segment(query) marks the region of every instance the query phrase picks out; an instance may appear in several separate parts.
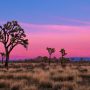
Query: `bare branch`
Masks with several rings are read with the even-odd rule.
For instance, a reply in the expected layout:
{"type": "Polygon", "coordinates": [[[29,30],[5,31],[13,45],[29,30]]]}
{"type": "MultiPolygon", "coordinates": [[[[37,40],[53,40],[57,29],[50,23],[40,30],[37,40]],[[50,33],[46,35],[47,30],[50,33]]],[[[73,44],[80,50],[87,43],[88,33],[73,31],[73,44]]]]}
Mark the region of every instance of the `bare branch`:
{"type": "Polygon", "coordinates": [[[25,48],[27,47],[28,43],[28,39],[25,39],[26,36],[24,31],[18,23],[17,21],[11,21],[13,22],[8,22],[2,26],[0,26],[0,42],[2,42],[3,43],[5,47],[8,52],[11,52],[13,48],[19,44],[23,45],[25,48]]]}

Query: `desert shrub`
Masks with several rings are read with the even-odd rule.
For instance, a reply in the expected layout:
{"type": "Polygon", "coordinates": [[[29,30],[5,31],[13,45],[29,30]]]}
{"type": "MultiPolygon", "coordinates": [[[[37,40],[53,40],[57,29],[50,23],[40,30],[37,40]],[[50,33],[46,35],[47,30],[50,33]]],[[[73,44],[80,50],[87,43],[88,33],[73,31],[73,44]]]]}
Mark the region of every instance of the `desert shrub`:
{"type": "Polygon", "coordinates": [[[84,84],[89,84],[90,86],[90,75],[80,75],[78,76],[82,78],[82,82],[86,83],[84,84]]]}
{"type": "Polygon", "coordinates": [[[13,67],[11,68],[17,68],[17,69],[22,67],[19,65],[14,65],[9,68],[13,67]]]}
{"type": "MultiPolygon", "coordinates": [[[[63,82],[62,87],[62,89],[60,90],[74,90],[74,88],[72,84],[65,83],[65,85],[63,82]]],[[[75,90],[76,90],[76,89],[75,88],[75,90]]]]}
{"type": "Polygon", "coordinates": [[[28,86],[27,80],[14,80],[10,85],[10,90],[24,90],[22,89],[28,86]]]}
{"type": "Polygon", "coordinates": [[[26,86],[21,90],[38,90],[36,86],[32,85],[33,86],[26,86]]]}
{"type": "Polygon", "coordinates": [[[64,77],[55,75],[50,78],[56,82],[57,81],[63,81],[63,78],[64,77]]]}
{"type": "Polygon", "coordinates": [[[22,79],[27,80],[28,84],[36,84],[36,86],[39,82],[37,78],[34,78],[30,76],[25,75],[27,76],[23,75],[24,76],[20,75],[22,76],[18,76],[14,78],[18,80],[24,80],[22,79]]]}
{"type": "Polygon", "coordinates": [[[66,68],[66,63],[61,63],[62,68],[66,69],[64,68],[66,68]]]}
{"type": "Polygon", "coordinates": [[[53,90],[61,90],[62,86],[62,85],[58,83],[54,85],[53,90]]]}
{"type": "Polygon", "coordinates": [[[88,70],[84,68],[78,68],[78,71],[82,73],[84,73],[88,72],[88,70]]]}
{"type": "Polygon", "coordinates": [[[0,79],[14,79],[14,76],[11,74],[6,74],[8,75],[3,74],[1,76],[0,74],[0,79]]]}
{"type": "Polygon", "coordinates": [[[43,67],[43,70],[48,71],[49,69],[49,67],[45,67],[44,69],[43,67]]]}
{"type": "Polygon", "coordinates": [[[64,81],[73,81],[74,79],[74,77],[72,76],[61,76],[57,75],[59,76],[55,75],[51,77],[52,80],[60,82],[61,80],[61,82],[64,81]]]}
{"type": "Polygon", "coordinates": [[[58,70],[59,73],[62,73],[64,71],[62,70],[58,70]]]}
{"type": "Polygon", "coordinates": [[[48,81],[43,81],[42,83],[41,81],[38,87],[39,90],[52,90],[52,83],[48,81]]]}
{"type": "Polygon", "coordinates": [[[41,63],[35,66],[35,67],[44,69],[47,65],[45,64],[47,63],[41,63]]]}
{"type": "Polygon", "coordinates": [[[1,88],[5,88],[5,89],[9,88],[10,84],[9,86],[9,83],[5,82],[5,80],[1,80],[0,82],[0,90],[1,90],[1,88]]]}
{"type": "Polygon", "coordinates": [[[41,63],[39,64],[42,68],[44,66],[45,67],[48,65],[45,63],[41,63]]]}
{"type": "Polygon", "coordinates": [[[68,85],[67,90],[73,90],[73,86],[69,86],[68,85]]]}
{"type": "Polygon", "coordinates": [[[4,79],[5,77],[5,75],[1,74],[0,77],[0,79],[4,79]]]}
{"type": "Polygon", "coordinates": [[[37,85],[38,85],[39,81],[37,78],[32,78],[28,80],[28,83],[34,85],[32,84],[37,85]]]}
{"type": "Polygon", "coordinates": [[[18,85],[14,85],[16,86],[11,87],[11,90],[21,90],[21,87],[18,85]]]}
{"type": "Polygon", "coordinates": [[[71,86],[64,87],[64,85],[62,89],[63,90],[73,90],[73,87],[71,86]]]}
{"type": "Polygon", "coordinates": [[[30,84],[38,84],[39,82],[38,78],[34,78],[33,76],[25,74],[26,75],[24,75],[20,74],[22,75],[17,75],[13,78],[16,80],[26,80],[30,86],[30,84]]]}
{"type": "Polygon", "coordinates": [[[1,69],[0,72],[7,72],[7,70],[5,70],[1,69]]]}
{"type": "Polygon", "coordinates": [[[23,68],[30,69],[34,69],[34,65],[32,64],[28,65],[23,66],[23,68]]]}
{"type": "Polygon", "coordinates": [[[20,69],[18,69],[14,72],[22,72],[24,70],[20,69]]]}
{"type": "Polygon", "coordinates": [[[85,85],[85,82],[81,81],[80,81],[75,82],[79,85],[85,85]]]}
{"type": "Polygon", "coordinates": [[[25,72],[35,73],[34,69],[27,69],[25,72]]]}
{"type": "Polygon", "coordinates": [[[51,78],[54,74],[55,76],[55,72],[53,71],[51,71],[50,74],[51,78]]]}
{"type": "Polygon", "coordinates": [[[74,80],[74,76],[69,76],[65,79],[68,81],[73,81],[74,80]]]}
{"type": "Polygon", "coordinates": [[[22,75],[18,75],[14,77],[14,79],[21,80],[25,79],[26,80],[30,80],[31,78],[31,76],[24,75],[20,74],[22,75]]]}
{"type": "MultiPolygon", "coordinates": [[[[14,79],[14,77],[11,73],[11,76],[10,74],[6,76],[6,79],[14,79]]],[[[4,77],[4,79],[5,79],[5,78],[4,77]]]]}
{"type": "Polygon", "coordinates": [[[13,83],[12,82],[10,89],[11,90],[22,90],[24,83],[23,81],[17,81],[13,83]]]}
{"type": "Polygon", "coordinates": [[[90,75],[78,75],[84,79],[90,79],[90,75]]]}

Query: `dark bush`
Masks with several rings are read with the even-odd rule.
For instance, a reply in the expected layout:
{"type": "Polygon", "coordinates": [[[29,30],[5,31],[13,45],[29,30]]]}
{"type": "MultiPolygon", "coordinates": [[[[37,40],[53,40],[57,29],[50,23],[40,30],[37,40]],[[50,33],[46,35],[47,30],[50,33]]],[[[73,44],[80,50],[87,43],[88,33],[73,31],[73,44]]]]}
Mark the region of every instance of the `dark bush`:
{"type": "Polygon", "coordinates": [[[41,82],[39,85],[38,89],[41,90],[52,90],[52,83],[50,82],[41,82]]]}

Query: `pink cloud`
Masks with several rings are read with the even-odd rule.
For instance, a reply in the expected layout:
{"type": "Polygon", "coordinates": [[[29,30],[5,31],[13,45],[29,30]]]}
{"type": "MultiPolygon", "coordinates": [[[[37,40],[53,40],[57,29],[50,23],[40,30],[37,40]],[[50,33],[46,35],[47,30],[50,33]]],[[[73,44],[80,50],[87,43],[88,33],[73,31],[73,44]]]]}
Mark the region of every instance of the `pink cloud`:
{"type": "Polygon", "coordinates": [[[62,32],[66,32],[66,33],[70,32],[70,33],[74,32],[78,33],[77,32],[81,33],[79,32],[86,32],[90,31],[90,26],[77,26],[63,25],[48,25],[36,24],[22,23],[20,24],[29,32],[31,31],[32,33],[35,32],[35,31],[40,33],[43,32],[47,33],[48,32],[57,32],[55,33],[60,32],[58,33],[62,32]],[[28,29],[29,30],[27,30],[27,29],[28,29]]]}
{"type": "Polygon", "coordinates": [[[90,26],[78,26],[62,25],[46,25],[34,24],[24,23],[20,23],[21,25],[25,30],[27,34],[27,38],[29,39],[29,46],[27,52],[22,46],[18,46],[12,51],[11,56],[11,58],[15,57],[22,58],[28,58],[35,57],[39,55],[43,55],[41,56],[47,55],[48,57],[48,52],[46,50],[47,45],[48,47],[52,47],[56,48],[56,53],[52,55],[54,56],[55,54],[55,56],[60,57],[60,55],[59,51],[61,48],[65,48],[68,54],[66,55],[69,56],[90,56],[90,26]]]}
{"type": "Polygon", "coordinates": [[[63,17],[52,17],[54,18],[67,21],[75,23],[77,23],[86,25],[90,25],[90,22],[84,21],[78,19],[74,19],[63,17]]]}

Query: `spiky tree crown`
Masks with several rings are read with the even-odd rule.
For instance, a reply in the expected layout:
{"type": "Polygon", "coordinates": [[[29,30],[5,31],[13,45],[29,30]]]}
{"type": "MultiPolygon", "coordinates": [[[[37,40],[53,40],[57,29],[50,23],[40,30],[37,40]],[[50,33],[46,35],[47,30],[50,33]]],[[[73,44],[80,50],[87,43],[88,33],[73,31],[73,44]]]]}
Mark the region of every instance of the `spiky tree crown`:
{"type": "Polygon", "coordinates": [[[50,55],[55,52],[55,48],[47,48],[49,47],[45,48],[49,51],[48,52],[50,55]]]}
{"type": "Polygon", "coordinates": [[[63,48],[58,52],[61,52],[62,56],[64,56],[68,53],[66,53],[64,48],[63,48]]]}
{"type": "Polygon", "coordinates": [[[20,44],[24,46],[26,49],[28,45],[28,39],[24,38],[26,37],[26,35],[24,31],[18,23],[17,21],[10,21],[12,22],[8,22],[2,26],[0,26],[0,42],[2,42],[6,48],[8,48],[9,53],[16,45],[20,44]]]}

